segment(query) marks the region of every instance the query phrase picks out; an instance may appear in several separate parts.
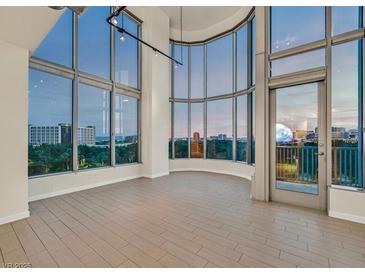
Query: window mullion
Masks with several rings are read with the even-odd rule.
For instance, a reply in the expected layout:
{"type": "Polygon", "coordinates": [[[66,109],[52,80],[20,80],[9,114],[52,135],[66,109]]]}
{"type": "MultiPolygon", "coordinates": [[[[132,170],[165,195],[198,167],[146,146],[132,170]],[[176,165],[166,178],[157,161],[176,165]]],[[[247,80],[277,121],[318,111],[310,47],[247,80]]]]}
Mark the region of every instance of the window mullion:
{"type": "Polygon", "coordinates": [[[76,171],[78,170],[78,104],[78,81],[79,83],[78,76],[78,19],[77,15],[73,13],[73,42],[73,69],[75,73],[73,82],[72,99],[72,134],[73,166],[73,170],[76,171]]]}

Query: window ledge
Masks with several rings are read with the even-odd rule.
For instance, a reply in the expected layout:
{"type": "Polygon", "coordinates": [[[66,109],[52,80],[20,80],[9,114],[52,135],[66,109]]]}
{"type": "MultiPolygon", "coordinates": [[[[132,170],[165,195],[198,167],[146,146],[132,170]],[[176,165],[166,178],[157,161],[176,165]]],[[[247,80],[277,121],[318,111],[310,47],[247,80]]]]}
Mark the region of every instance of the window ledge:
{"type": "Polygon", "coordinates": [[[355,192],[365,193],[365,189],[363,188],[350,187],[346,186],[335,185],[331,185],[327,188],[342,190],[348,191],[355,192]]]}

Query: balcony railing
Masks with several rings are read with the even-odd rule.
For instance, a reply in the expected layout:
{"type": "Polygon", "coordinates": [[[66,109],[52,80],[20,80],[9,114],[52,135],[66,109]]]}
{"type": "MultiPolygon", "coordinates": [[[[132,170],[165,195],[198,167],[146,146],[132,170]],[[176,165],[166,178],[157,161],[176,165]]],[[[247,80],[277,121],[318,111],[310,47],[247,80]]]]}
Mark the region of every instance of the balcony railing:
{"type": "MultiPolygon", "coordinates": [[[[316,183],[318,179],[318,147],[314,145],[310,146],[276,146],[276,179],[281,181],[308,184],[316,183]]],[[[332,183],[348,186],[353,186],[357,185],[358,175],[358,151],[357,146],[345,146],[341,147],[332,147],[332,183]]]]}

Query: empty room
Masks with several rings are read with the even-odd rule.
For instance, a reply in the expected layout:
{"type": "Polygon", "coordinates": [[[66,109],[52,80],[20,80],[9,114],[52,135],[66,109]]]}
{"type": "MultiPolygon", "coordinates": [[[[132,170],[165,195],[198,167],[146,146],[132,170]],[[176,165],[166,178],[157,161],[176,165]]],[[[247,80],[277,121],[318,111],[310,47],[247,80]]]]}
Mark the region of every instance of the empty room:
{"type": "Polygon", "coordinates": [[[0,3],[0,222],[0,268],[51,268],[97,268],[101,272],[105,268],[141,268],[192,268],[193,273],[208,268],[290,268],[313,268],[325,270],[329,268],[365,268],[365,84],[365,11],[360,1],[297,1],[227,1],[217,4],[201,1],[13,1],[0,3]]]}

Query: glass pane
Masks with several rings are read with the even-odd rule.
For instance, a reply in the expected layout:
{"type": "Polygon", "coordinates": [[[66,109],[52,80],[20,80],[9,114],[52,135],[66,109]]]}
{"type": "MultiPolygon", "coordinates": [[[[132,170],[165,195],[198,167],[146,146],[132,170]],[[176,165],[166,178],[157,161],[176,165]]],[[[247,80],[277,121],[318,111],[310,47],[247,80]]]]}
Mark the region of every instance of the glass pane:
{"type": "Polygon", "coordinates": [[[232,160],[232,99],[226,99],[222,100],[210,101],[207,104],[207,159],[223,159],[232,160]]]}
{"type": "MultiPolygon", "coordinates": [[[[169,159],[170,159],[174,158],[171,156],[173,155],[172,148],[172,132],[171,127],[170,128],[170,135],[168,148],[169,152],[169,159]]],[[[172,114],[172,109],[173,103],[170,103],[170,112],[171,110],[170,114],[172,114]]],[[[172,125],[173,121],[171,124],[170,122],[170,126],[172,125]]],[[[172,116],[173,115],[169,116],[172,117],[172,116]]]]}
{"type": "Polygon", "coordinates": [[[110,7],[92,7],[83,15],[79,17],[79,29],[78,36],[79,34],[78,46],[79,68],[81,71],[96,75],[110,80],[110,29],[109,25],[106,21],[106,19],[110,14],[110,7]]]}
{"type": "Polygon", "coordinates": [[[228,35],[224,37],[207,44],[207,89],[208,97],[231,93],[233,89],[232,84],[232,75],[233,71],[232,58],[232,35],[228,35]]]}
{"type": "Polygon", "coordinates": [[[110,92],[102,89],[82,84],[80,84],[79,89],[78,108],[79,106],[78,145],[79,169],[97,168],[110,165],[110,92]]]}
{"type": "Polygon", "coordinates": [[[332,7],[332,35],[336,35],[357,29],[361,27],[359,22],[360,8],[355,6],[349,6],[343,7],[339,6],[336,6],[332,7]]]}
{"type": "Polygon", "coordinates": [[[72,171],[72,81],[46,73],[30,69],[29,72],[29,89],[28,93],[29,115],[28,128],[29,132],[28,139],[28,175],[31,176],[61,172],[72,171]]]}
{"type": "Polygon", "coordinates": [[[115,158],[116,164],[134,163],[138,161],[138,99],[124,95],[116,94],[115,97],[115,158]]]}
{"type": "Polygon", "coordinates": [[[317,155],[318,149],[318,98],[317,83],[278,89],[276,91],[276,188],[286,190],[314,194],[318,194],[318,159],[317,155]]]}
{"type": "Polygon", "coordinates": [[[256,20],[255,16],[252,20],[252,40],[251,38],[252,44],[252,85],[255,85],[256,77],[256,50],[255,46],[256,46],[255,42],[256,26],[256,20]]]}
{"type": "Polygon", "coordinates": [[[237,63],[237,91],[239,91],[247,88],[247,70],[248,66],[247,49],[247,25],[245,25],[237,31],[236,36],[236,45],[237,49],[236,53],[237,63]]]}
{"type": "Polygon", "coordinates": [[[72,66],[72,18],[73,14],[70,10],[66,10],[53,28],[47,35],[40,45],[34,53],[33,56],[55,63],[70,67],[72,66]]]}
{"type": "MultiPolygon", "coordinates": [[[[134,88],[138,88],[139,68],[139,48],[138,41],[126,34],[122,34],[116,31],[115,44],[116,51],[115,74],[115,81],[134,88]]],[[[123,27],[129,32],[134,35],[138,37],[139,35],[139,24],[126,15],[122,13],[117,17],[118,26],[123,27]]]]}
{"type": "Polygon", "coordinates": [[[188,80],[189,82],[188,75],[188,69],[189,65],[188,59],[189,61],[188,52],[188,46],[174,45],[174,58],[179,61],[183,60],[182,61],[183,65],[180,65],[174,66],[174,70],[173,72],[174,78],[173,85],[174,83],[173,89],[174,87],[174,97],[177,98],[188,98],[188,80]]]}
{"type": "Polygon", "coordinates": [[[237,149],[236,157],[237,161],[247,162],[247,108],[247,95],[237,96],[237,134],[236,151],[237,149]]]}
{"type": "Polygon", "coordinates": [[[191,106],[191,158],[203,158],[204,154],[204,107],[203,103],[192,103],[191,106]]]}
{"type": "Polygon", "coordinates": [[[188,104],[186,103],[175,103],[174,108],[175,113],[174,114],[174,138],[175,154],[175,158],[187,158],[188,156],[188,104]]]}
{"type": "Polygon", "coordinates": [[[255,148],[256,130],[256,97],[255,92],[252,92],[252,136],[251,153],[251,163],[255,163],[255,148]]]}
{"type": "Polygon", "coordinates": [[[332,50],[332,183],[347,186],[362,187],[361,172],[361,144],[359,144],[358,125],[358,95],[361,91],[361,87],[358,76],[359,72],[359,49],[363,49],[360,41],[354,41],[349,43],[334,46],[332,50]]]}
{"type": "Polygon", "coordinates": [[[325,7],[291,7],[271,7],[271,52],[276,52],[326,38],[325,37],[325,7]]]}
{"type": "Polygon", "coordinates": [[[312,51],[288,57],[275,60],[271,62],[271,76],[275,76],[290,73],[296,72],[309,69],[325,66],[325,49],[320,49],[318,50],[312,51]]]}
{"type": "Polygon", "coordinates": [[[204,96],[204,47],[202,46],[191,46],[191,98],[203,98],[204,96]]]}

